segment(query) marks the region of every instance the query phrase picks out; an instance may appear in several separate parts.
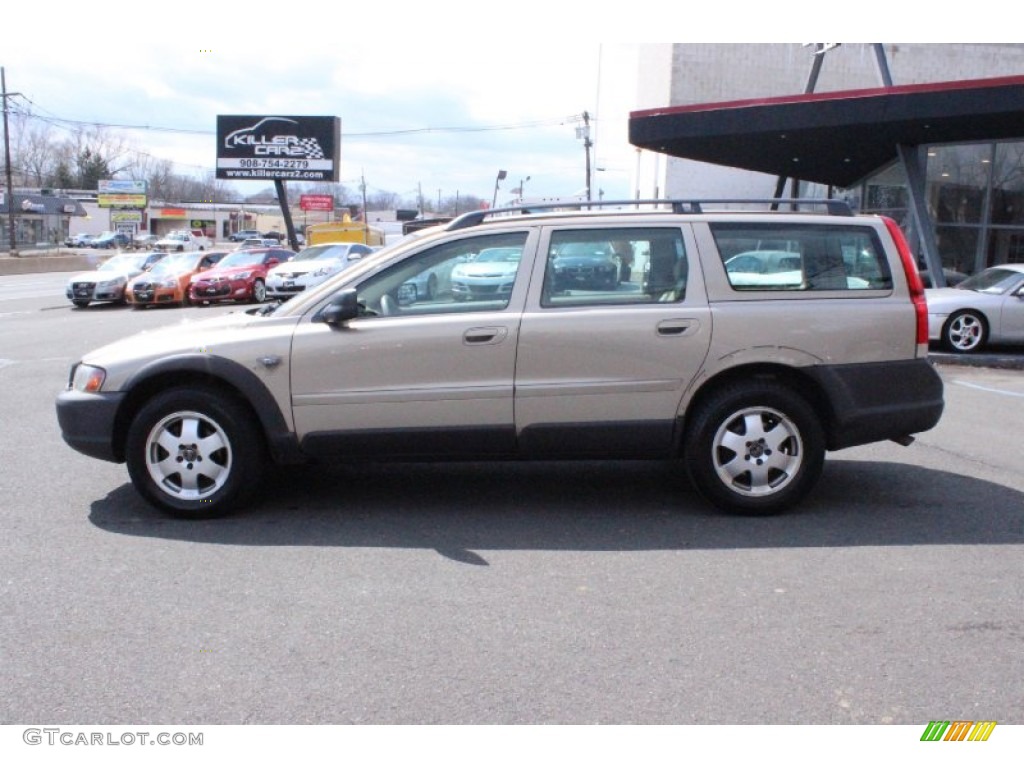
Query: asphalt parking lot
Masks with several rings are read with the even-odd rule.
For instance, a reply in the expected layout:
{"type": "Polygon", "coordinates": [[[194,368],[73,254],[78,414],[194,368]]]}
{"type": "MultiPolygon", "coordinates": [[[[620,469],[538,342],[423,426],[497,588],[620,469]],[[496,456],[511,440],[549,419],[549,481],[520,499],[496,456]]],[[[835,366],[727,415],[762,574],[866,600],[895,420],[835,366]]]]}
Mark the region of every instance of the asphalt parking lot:
{"type": "Polygon", "coordinates": [[[10,723],[616,723],[715,724],[726,723],[923,724],[939,718],[1020,722],[1023,669],[1020,560],[1024,550],[1024,497],[1019,437],[1024,429],[1024,374],[1014,369],[940,364],[948,404],[942,422],[907,448],[883,443],[830,454],[820,488],[794,513],[760,520],[722,515],[705,506],[671,463],[610,462],[312,467],[270,473],[259,501],[247,513],[202,524],[165,518],[140,500],[122,466],[89,460],[62,444],[52,404],[77,356],[129,332],[231,311],[227,308],[72,308],[63,296],[61,275],[0,278],[0,422],[1,593],[3,597],[0,721],[10,723]]]}

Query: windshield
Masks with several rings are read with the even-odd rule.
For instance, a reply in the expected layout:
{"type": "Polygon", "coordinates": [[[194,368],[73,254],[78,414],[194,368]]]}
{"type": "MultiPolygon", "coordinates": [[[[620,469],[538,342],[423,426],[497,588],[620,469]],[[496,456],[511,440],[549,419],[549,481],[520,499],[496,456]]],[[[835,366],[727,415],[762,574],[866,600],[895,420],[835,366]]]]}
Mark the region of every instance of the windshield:
{"type": "Polygon", "coordinates": [[[267,252],[261,251],[236,251],[219,262],[216,266],[226,268],[252,266],[262,264],[267,252]]]}
{"type": "Polygon", "coordinates": [[[997,268],[989,268],[959,283],[956,287],[960,289],[970,290],[990,294],[1000,294],[1004,293],[1016,284],[1022,277],[1022,273],[1013,270],[997,268]]]}
{"type": "Polygon", "coordinates": [[[195,265],[197,257],[193,255],[174,255],[162,259],[155,264],[149,272],[155,276],[169,274],[174,274],[195,269],[195,265]]]}
{"type": "Polygon", "coordinates": [[[138,268],[141,261],[144,257],[129,255],[120,255],[112,258],[107,261],[98,268],[98,271],[123,271],[138,268]]]}
{"type": "Polygon", "coordinates": [[[521,257],[521,249],[517,248],[494,248],[482,250],[478,255],[474,261],[477,262],[500,262],[517,263],[521,257]]]}
{"type": "Polygon", "coordinates": [[[318,259],[326,260],[330,259],[343,258],[348,250],[348,246],[330,245],[318,245],[300,251],[291,261],[317,260],[318,259]]]}

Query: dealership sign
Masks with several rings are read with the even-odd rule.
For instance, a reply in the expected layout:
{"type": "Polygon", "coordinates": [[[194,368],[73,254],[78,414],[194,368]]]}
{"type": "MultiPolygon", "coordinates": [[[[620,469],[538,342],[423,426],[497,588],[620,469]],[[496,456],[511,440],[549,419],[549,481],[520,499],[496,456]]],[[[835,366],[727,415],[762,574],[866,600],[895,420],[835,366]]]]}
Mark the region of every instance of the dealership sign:
{"type": "Polygon", "coordinates": [[[284,116],[221,116],[217,118],[217,153],[216,178],[230,180],[256,180],[339,181],[340,119],[336,117],[284,116]]]}
{"type": "Polygon", "coordinates": [[[332,195],[316,194],[305,194],[300,196],[300,208],[304,211],[333,211],[334,207],[334,199],[332,195]]]}

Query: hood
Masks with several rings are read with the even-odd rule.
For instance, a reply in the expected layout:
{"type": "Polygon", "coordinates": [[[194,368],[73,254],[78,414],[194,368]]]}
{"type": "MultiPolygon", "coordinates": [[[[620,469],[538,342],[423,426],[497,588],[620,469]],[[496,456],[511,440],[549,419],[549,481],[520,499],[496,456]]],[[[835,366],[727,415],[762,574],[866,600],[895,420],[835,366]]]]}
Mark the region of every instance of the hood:
{"type": "Polygon", "coordinates": [[[213,278],[230,278],[242,272],[250,272],[265,268],[264,264],[256,264],[248,266],[237,266],[220,269],[216,267],[200,272],[195,273],[193,277],[196,281],[213,278]]]}
{"type": "Polygon", "coordinates": [[[947,287],[926,289],[925,294],[926,302],[930,310],[953,306],[964,307],[971,304],[986,303],[999,297],[971,290],[947,287]]]}
{"type": "Polygon", "coordinates": [[[233,311],[220,316],[195,321],[187,319],[175,324],[137,333],[89,352],[82,359],[83,363],[100,366],[108,371],[108,380],[114,389],[129,376],[150,362],[165,357],[207,355],[235,358],[238,349],[256,338],[251,330],[254,325],[260,325],[259,337],[267,340],[272,334],[269,329],[278,325],[284,335],[290,335],[299,317],[256,316],[240,311],[233,311]]]}
{"type": "Polygon", "coordinates": [[[503,276],[515,273],[518,269],[518,262],[471,262],[469,263],[457,265],[453,271],[454,275],[463,275],[469,277],[503,276]]]}
{"type": "Polygon", "coordinates": [[[324,268],[335,270],[341,268],[347,260],[343,258],[334,258],[331,259],[303,260],[284,262],[275,266],[267,273],[271,275],[290,274],[306,274],[317,271],[324,268]]]}
{"type": "Polygon", "coordinates": [[[115,279],[119,277],[130,279],[142,273],[137,269],[97,270],[89,272],[83,272],[75,274],[68,279],[68,282],[101,282],[115,279]]]}

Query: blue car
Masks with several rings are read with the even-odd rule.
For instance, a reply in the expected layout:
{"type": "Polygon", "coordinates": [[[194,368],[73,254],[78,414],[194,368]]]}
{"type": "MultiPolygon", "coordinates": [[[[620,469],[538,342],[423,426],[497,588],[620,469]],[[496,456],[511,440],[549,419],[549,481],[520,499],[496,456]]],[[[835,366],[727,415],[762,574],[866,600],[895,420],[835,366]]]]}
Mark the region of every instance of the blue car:
{"type": "Polygon", "coordinates": [[[122,232],[112,232],[108,231],[103,233],[92,240],[88,245],[93,248],[104,248],[108,249],[117,248],[125,248],[130,242],[130,237],[122,232]]]}

